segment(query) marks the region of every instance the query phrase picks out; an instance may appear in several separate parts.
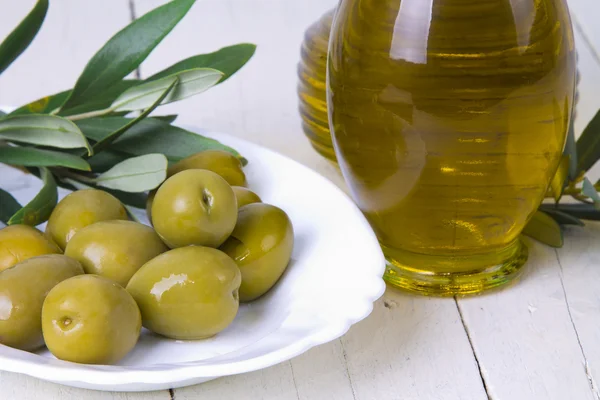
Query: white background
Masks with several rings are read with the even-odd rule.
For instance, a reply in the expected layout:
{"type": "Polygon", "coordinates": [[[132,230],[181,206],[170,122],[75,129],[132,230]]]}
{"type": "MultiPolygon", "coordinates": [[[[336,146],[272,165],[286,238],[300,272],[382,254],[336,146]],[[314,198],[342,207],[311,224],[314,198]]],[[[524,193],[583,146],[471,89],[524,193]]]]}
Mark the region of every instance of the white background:
{"type": "MultiPolygon", "coordinates": [[[[518,284],[496,293],[459,300],[417,297],[389,289],[376,305],[373,314],[340,339],[314,349],[296,359],[262,371],[225,378],[194,387],[151,393],[102,393],[69,388],[10,373],[0,373],[0,399],[189,399],[366,400],[409,399],[430,400],[484,399],[503,400],[600,400],[600,224],[589,223],[585,228],[568,228],[565,247],[557,251],[531,241],[527,272],[518,284]]],[[[278,151],[314,169],[345,189],[344,183],[334,167],[314,153],[300,129],[296,93],[296,66],[304,29],[338,2],[334,0],[200,0],[175,30],[142,65],[141,74],[145,77],[183,58],[239,42],[255,42],[259,47],[253,60],[231,80],[198,97],[162,108],[161,113],[179,113],[179,122],[230,133],[278,151]]],[[[39,97],[71,87],[86,62],[109,37],[133,18],[165,2],[161,0],[52,0],[47,21],[33,45],[0,79],[0,104],[23,104],[39,97]]],[[[596,0],[569,0],[574,21],[581,79],[575,124],[578,134],[600,107],[600,2],[596,0]]],[[[32,6],[34,0],[0,0],[0,37],[4,37],[32,6]]],[[[32,179],[24,179],[0,167],[0,186],[15,192],[20,199],[31,196],[32,179]]]]}

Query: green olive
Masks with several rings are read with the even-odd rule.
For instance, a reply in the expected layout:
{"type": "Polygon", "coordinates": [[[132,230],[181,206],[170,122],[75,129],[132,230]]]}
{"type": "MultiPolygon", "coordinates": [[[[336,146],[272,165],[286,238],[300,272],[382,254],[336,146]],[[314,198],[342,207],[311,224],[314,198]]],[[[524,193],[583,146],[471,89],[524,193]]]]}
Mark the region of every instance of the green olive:
{"type": "Polygon", "coordinates": [[[245,187],[233,186],[232,187],[237,200],[238,208],[240,208],[246,205],[254,203],[261,203],[262,201],[258,195],[245,187]]]}
{"type": "Polygon", "coordinates": [[[242,275],[242,283],[240,289],[240,301],[245,302],[251,301],[261,296],[274,286],[285,270],[289,262],[293,248],[294,236],[292,224],[288,216],[283,210],[271,205],[259,203],[245,205],[239,211],[237,224],[231,236],[220,248],[227,254],[236,261],[242,275]]]}
{"type": "Polygon", "coordinates": [[[80,363],[95,364],[113,364],[123,358],[136,344],[141,330],[141,317],[139,309],[132,297],[124,288],[114,282],[96,275],[82,275],[65,280],[54,287],[47,296],[43,304],[42,313],[42,321],[43,337],[50,352],[59,359],[80,363]]]}
{"type": "Polygon", "coordinates": [[[233,320],[239,308],[238,290],[241,282],[240,272],[234,261],[217,249],[199,246],[189,246],[172,250],[160,255],[147,263],[133,276],[127,287],[139,306],[141,311],[144,326],[152,331],[170,338],[186,340],[210,337],[225,329],[233,320]]]}
{"type": "Polygon", "coordinates": [[[79,261],[82,265],[86,273],[99,275],[117,282],[124,287],[136,271],[146,262],[167,250],[167,248],[152,228],[136,222],[115,220],[98,222],[81,229],[69,242],[65,250],[65,254],[79,261]]]}
{"type": "Polygon", "coordinates": [[[110,220],[128,220],[127,214],[125,209],[119,200],[110,194],[101,190],[92,189],[78,190],[68,195],[59,202],[54,209],[49,219],[46,229],[46,234],[64,250],[68,242],[75,234],[80,229],[96,222],[110,220]]]}
{"type": "Polygon", "coordinates": [[[147,197],[146,206],[146,214],[148,219],[152,224],[152,216],[151,212],[154,199],[155,195],[156,195],[157,189],[150,191],[147,197]]]}
{"type": "Polygon", "coordinates": [[[49,291],[57,284],[64,280],[74,276],[83,274],[84,272],[79,262],[63,255],[54,254],[30,258],[0,273],[0,343],[12,347],[28,351],[35,350],[43,345],[41,318],[43,302],[49,291]]]}
{"type": "Polygon", "coordinates": [[[49,254],[58,254],[62,252],[53,242],[46,237],[38,229],[25,225],[11,225],[0,230],[0,272],[20,262],[32,257],[49,254]]]}
{"type": "Polygon", "coordinates": [[[192,169],[202,169],[209,170],[216,173],[226,180],[231,186],[246,186],[246,177],[243,171],[240,159],[234,155],[228,152],[220,150],[206,150],[190,156],[176,163],[168,169],[168,177],[172,176],[182,171],[192,169]]]}
{"type": "Polygon", "coordinates": [[[234,192],[227,182],[216,173],[206,170],[195,169],[183,171],[167,179],[158,190],[152,204],[152,217],[153,225],[156,231],[167,245],[172,248],[190,245],[199,245],[213,247],[217,247],[223,243],[234,229],[237,218],[237,204],[234,192]]]}

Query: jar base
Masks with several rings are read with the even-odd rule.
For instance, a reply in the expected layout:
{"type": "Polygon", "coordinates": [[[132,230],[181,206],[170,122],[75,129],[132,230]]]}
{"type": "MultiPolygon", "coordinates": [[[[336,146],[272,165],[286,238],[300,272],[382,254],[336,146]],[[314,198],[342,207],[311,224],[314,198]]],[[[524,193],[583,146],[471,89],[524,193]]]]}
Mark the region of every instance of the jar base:
{"type": "Polygon", "coordinates": [[[519,238],[506,248],[494,254],[491,258],[503,255],[508,257],[504,257],[502,261],[489,264],[490,255],[465,256],[449,261],[449,257],[420,255],[413,253],[396,250],[383,249],[386,254],[387,266],[384,278],[390,285],[398,288],[422,295],[435,296],[474,295],[504,285],[518,278],[528,257],[528,249],[524,242],[519,238]],[[458,265],[468,265],[464,271],[456,271],[454,267],[450,273],[447,266],[452,262],[458,265]],[[479,262],[480,267],[474,267],[479,262]]]}

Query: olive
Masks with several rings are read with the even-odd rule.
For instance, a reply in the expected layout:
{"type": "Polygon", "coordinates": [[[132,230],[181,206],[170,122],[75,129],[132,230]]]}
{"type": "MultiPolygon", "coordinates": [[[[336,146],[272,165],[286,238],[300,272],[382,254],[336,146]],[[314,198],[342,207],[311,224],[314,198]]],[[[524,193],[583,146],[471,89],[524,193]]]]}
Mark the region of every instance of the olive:
{"type": "Polygon", "coordinates": [[[42,321],[43,337],[50,352],[59,359],[80,363],[95,364],[113,364],[123,358],[136,345],[141,329],[141,317],[139,309],[132,297],[124,288],[112,281],[96,275],[82,275],[65,280],[54,287],[48,294],[43,304],[42,313],[42,321]]]}
{"type": "Polygon", "coordinates": [[[168,169],[168,177],[172,176],[182,171],[192,169],[202,169],[209,170],[216,173],[226,180],[231,186],[247,186],[246,177],[243,171],[240,159],[234,155],[226,151],[220,150],[206,150],[190,156],[176,163],[168,169]]]}
{"type": "Polygon", "coordinates": [[[233,186],[232,187],[237,200],[238,208],[240,208],[246,205],[254,203],[258,203],[263,202],[258,195],[245,187],[233,186]]]}
{"type": "Polygon", "coordinates": [[[168,249],[152,228],[136,222],[115,220],[98,222],[81,229],[69,242],[65,250],[65,254],[79,261],[82,265],[86,273],[99,275],[117,282],[124,287],[136,271],[146,262],[168,249]]]}
{"type": "Polygon", "coordinates": [[[32,257],[48,254],[58,254],[62,252],[53,242],[46,237],[36,228],[25,225],[11,225],[0,230],[0,271],[4,270],[20,262],[32,257]]]}
{"type": "Polygon", "coordinates": [[[245,302],[251,301],[261,296],[274,286],[285,270],[290,260],[294,241],[294,236],[292,224],[286,213],[277,207],[268,204],[254,203],[242,207],[239,211],[237,224],[229,239],[219,248],[236,261],[242,275],[242,283],[240,289],[240,301],[245,302]]]}
{"type": "Polygon", "coordinates": [[[237,204],[234,192],[227,182],[216,173],[206,170],[195,169],[183,171],[167,179],[160,187],[157,192],[152,205],[152,219],[154,227],[162,239],[169,247],[173,248],[191,245],[199,245],[217,247],[223,243],[233,230],[237,219],[237,204]]]}
{"type": "Polygon", "coordinates": [[[76,191],[68,195],[59,202],[54,209],[49,219],[46,229],[46,234],[64,250],[68,242],[75,234],[80,229],[96,222],[110,220],[128,220],[127,214],[125,209],[119,200],[105,191],[93,189],[85,189],[76,191]]]}
{"type": "Polygon", "coordinates": [[[166,252],[145,264],[132,278],[127,287],[140,308],[144,326],[154,332],[175,339],[199,339],[213,336],[227,327],[234,319],[239,307],[238,291],[241,281],[240,272],[234,261],[217,249],[199,246],[187,246],[166,252]]]}
{"type": "Polygon", "coordinates": [[[45,298],[50,290],[57,284],[66,279],[84,273],[79,262],[63,255],[53,254],[29,258],[0,273],[0,343],[12,347],[28,351],[34,350],[43,345],[43,341],[41,321],[42,306],[45,298]]]}

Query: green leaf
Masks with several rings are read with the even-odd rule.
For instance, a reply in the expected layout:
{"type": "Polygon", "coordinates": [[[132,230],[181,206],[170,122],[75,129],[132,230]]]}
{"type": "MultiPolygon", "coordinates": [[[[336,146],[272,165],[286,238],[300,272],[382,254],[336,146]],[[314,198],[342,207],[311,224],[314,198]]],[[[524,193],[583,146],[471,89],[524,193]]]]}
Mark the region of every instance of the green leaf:
{"type": "Polygon", "coordinates": [[[151,76],[147,81],[150,81],[166,77],[182,71],[199,68],[212,68],[220,71],[224,74],[219,83],[225,81],[246,64],[256,51],[256,45],[247,43],[243,43],[225,47],[213,53],[198,55],[194,56],[181,61],[151,76]]]}
{"type": "Polygon", "coordinates": [[[597,191],[593,184],[591,183],[587,177],[585,178],[584,178],[582,190],[583,194],[588,197],[594,202],[594,206],[595,208],[600,209],[600,196],[597,191]]]}
{"type": "Polygon", "coordinates": [[[551,181],[550,188],[552,194],[556,202],[559,202],[566,184],[566,180],[569,173],[569,163],[570,157],[567,155],[563,155],[561,161],[557,170],[551,181]]]}
{"type": "Polygon", "coordinates": [[[134,21],[111,38],[91,59],[78,79],[70,96],[62,107],[63,112],[85,103],[104,90],[118,82],[138,67],[149,54],[189,11],[195,0],[175,0],[153,10],[134,21]]]}
{"type": "Polygon", "coordinates": [[[123,203],[137,208],[144,209],[146,208],[147,195],[145,192],[135,193],[130,193],[119,190],[113,190],[106,188],[98,188],[105,191],[113,195],[123,203]]]}
{"type": "Polygon", "coordinates": [[[554,219],[558,223],[561,225],[570,225],[585,226],[584,222],[580,219],[576,217],[559,210],[548,207],[543,209],[543,211],[554,219]]]}
{"type": "Polygon", "coordinates": [[[57,114],[62,116],[69,115],[75,115],[85,113],[92,111],[108,109],[117,97],[127,90],[143,82],[139,80],[122,80],[111,86],[109,88],[90,99],[83,104],[69,109],[68,112],[61,111],[57,114]]]}
{"type": "Polygon", "coordinates": [[[133,111],[148,108],[155,102],[158,97],[178,79],[180,79],[174,90],[169,93],[160,104],[166,104],[184,99],[199,93],[203,92],[216,84],[223,76],[222,72],[212,69],[194,69],[185,71],[160,79],[141,84],[133,87],[122,94],[115,100],[111,106],[114,111],[133,111]]]}
{"type": "Polygon", "coordinates": [[[0,138],[9,141],[59,148],[87,148],[88,154],[92,154],[92,150],[84,135],[74,123],[64,118],[55,116],[37,114],[29,115],[10,116],[0,120],[0,138]]]}
{"type": "Polygon", "coordinates": [[[170,124],[174,122],[178,116],[177,114],[171,114],[173,115],[157,116],[152,116],[151,118],[164,122],[170,124]]]}
{"type": "Polygon", "coordinates": [[[147,154],[147,155],[131,158],[119,163],[109,170],[98,176],[94,181],[99,186],[129,192],[141,192],[151,190],[157,187],[165,180],[168,162],[165,156],[161,154],[147,154]]]}
{"type": "Polygon", "coordinates": [[[25,18],[21,22],[6,38],[0,45],[0,74],[11,65],[14,60],[19,57],[30,44],[38,33],[45,18],[49,5],[48,0],[38,0],[35,6],[25,18]]]}
{"type": "Polygon", "coordinates": [[[41,98],[20,107],[11,112],[9,115],[13,116],[17,115],[34,114],[47,114],[60,107],[62,103],[66,100],[70,93],[70,90],[59,92],[59,93],[41,98]]]}
{"type": "MultiPolygon", "coordinates": [[[[233,149],[217,141],[152,118],[146,118],[130,129],[111,145],[109,149],[133,155],[142,155],[152,153],[162,153],[171,161],[175,162],[198,152],[210,149],[215,149],[228,151],[239,157],[239,153],[233,149]]],[[[120,117],[106,117],[104,118],[93,118],[77,121],[78,125],[87,137],[98,142],[115,130],[128,123],[132,119],[120,117]]]]}
{"type": "Polygon", "coordinates": [[[87,171],[91,170],[90,166],[86,161],[79,157],[71,154],[60,152],[27,147],[2,146],[0,149],[0,162],[7,164],[26,166],[58,166],[87,171]]]}
{"type": "Polygon", "coordinates": [[[577,166],[578,172],[587,171],[600,159],[600,109],[587,126],[577,141],[576,148],[579,158],[577,166]]]}
{"type": "Polygon", "coordinates": [[[86,160],[91,167],[94,172],[104,172],[111,168],[115,165],[121,162],[130,157],[128,154],[114,151],[110,150],[105,150],[86,160]]]}
{"type": "Polygon", "coordinates": [[[569,157],[568,178],[572,181],[576,181],[578,174],[578,160],[577,147],[575,138],[574,127],[572,120],[571,122],[568,131],[566,144],[565,149],[563,154],[569,157]]]}
{"type": "Polygon", "coordinates": [[[523,230],[523,234],[531,237],[547,245],[558,248],[563,246],[563,234],[560,226],[554,219],[547,214],[541,211],[537,211],[523,230]]]}
{"type": "Polygon", "coordinates": [[[35,226],[47,221],[58,200],[57,184],[51,172],[45,167],[40,168],[41,177],[44,183],[43,187],[37,195],[31,201],[12,216],[8,222],[9,225],[20,224],[35,226]]]}
{"type": "Polygon", "coordinates": [[[113,190],[106,188],[101,188],[93,184],[89,183],[84,183],[68,178],[63,178],[60,185],[62,187],[69,190],[77,190],[83,188],[89,188],[89,187],[104,191],[110,193],[118,199],[124,204],[141,209],[145,209],[146,205],[147,197],[146,193],[129,193],[118,190],[113,190]]]}
{"type": "Polygon", "coordinates": [[[554,210],[558,210],[562,212],[581,219],[584,220],[593,220],[600,221],[600,210],[597,210],[593,205],[589,204],[559,204],[555,205],[543,204],[539,207],[542,211],[547,212],[551,209],[554,210]]]}
{"type": "Polygon", "coordinates": [[[165,89],[159,95],[149,107],[137,117],[96,143],[93,147],[94,152],[100,152],[125,133],[129,129],[145,118],[160,105],[167,96],[172,92],[179,82],[179,77],[175,77],[171,84],[165,89]]]}
{"type": "MultiPolygon", "coordinates": [[[[59,112],[58,115],[74,115],[97,110],[107,109],[117,97],[126,90],[142,82],[138,80],[124,80],[117,83],[88,101],[84,104],[70,109],[68,113],[63,112],[59,112]]],[[[53,95],[41,98],[18,108],[10,113],[10,115],[38,114],[47,114],[56,110],[63,104],[70,94],[70,89],[53,95]]]]}
{"type": "Polygon", "coordinates": [[[22,208],[18,201],[9,193],[1,189],[0,190],[0,221],[4,223],[4,224],[8,224],[9,219],[17,212],[22,208]]]}

